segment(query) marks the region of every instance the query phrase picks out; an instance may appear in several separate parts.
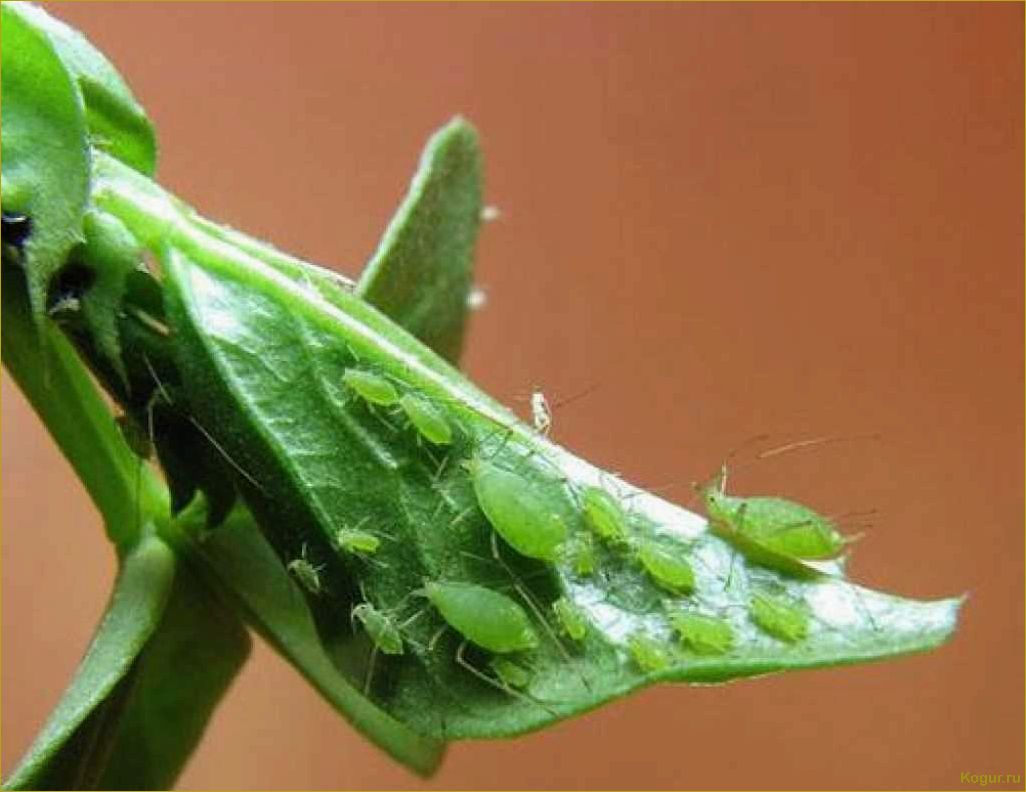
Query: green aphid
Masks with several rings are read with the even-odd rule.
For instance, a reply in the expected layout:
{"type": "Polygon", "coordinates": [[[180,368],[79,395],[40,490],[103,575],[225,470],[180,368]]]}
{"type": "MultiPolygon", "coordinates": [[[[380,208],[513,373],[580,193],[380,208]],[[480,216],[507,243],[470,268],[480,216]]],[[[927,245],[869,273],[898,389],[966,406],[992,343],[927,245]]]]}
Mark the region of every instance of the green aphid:
{"type": "Polygon", "coordinates": [[[571,567],[577,576],[586,577],[593,575],[597,568],[597,561],[591,535],[582,533],[575,536],[566,542],[563,546],[562,553],[565,560],[571,567]]]}
{"type": "Polygon", "coordinates": [[[402,655],[404,651],[403,640],[400,631],[392,619],[367,602],[355,606],[352,611],[352,616],[361,623],[377,650],[388,655],[402,655]]]}
{"type": "Polygon", "coordinates": [[[734,641],[733,631],[729,623],[720,618],[686,611],[672,611],[667,615],[673,628],[678,634],[682,646],[698,654],[707,655],[718,655],[727,653],[732,648],[734,641]]]}
{"type": "Polygon", "coordinates": [[[629,543],[628,524],[627,517],[618,500],[604,489],[594,486],[588,486],[583,489],[582,500],[583,516],[585,523],[601,540],[616,546],[622,546],[629,543]]]}
{"type": "Polygon", "coordinates": [[[645,673],[661,672],[670,666],[670,656],[661,643],[642,632],[636,632],[629,636],[627,644],[632,660],[645,673]]]}
{"type": "Polygon", "coordinates": [[[427,582],[423,592],[439,612],[445,622],[469,641],[482,648],[497,653],[506,653],[533,649],[538,646],[538,638],[524,609],[512,599],[498,592],[474,584],[455,582],[427,582]]]}
{"type": "Polygon", "coordinates": [[[516,689],[525,689],[530,683],[532,676],[530,671],[517,663],[505,657],[497,656],[490,659],[489,666],[501,684],[516,689]]]}
{"type": "Polygon", "coordinates": [[[692,567],[681,555],[682,550],[673,551],[668,546],[649,541],[642,544],[638,550],[637,558],[651,578],[661,587],[674,594],[689,594],[695,589],[695,579],[692,567]]]}
{"type": "Polygon", "coordinates": [[[561,503],[554,491],[487,460],[476,456],[466,463],[479,507],[498,534],[520,554],[530,558],[552,562],[557,560],[561,546],[567,538],[567,528],[560,514],[561,503]]]}
{"type": "Polygon", "coordinates": [[[723,484],[725,477],[725,470],[712,484],[701,489],[706,512],[713,530],[736,545],[741,551],[758,563],[786,572],[807,575],[816,571],[802,562],[836,558],[851,540],[839,533],[832,521],[803,504],[777,497],[736,497],[725,494],[723,484]]]}
{"type": "Polygon", "coordinates": [[[399,399],[399,404],[404,413],[421,437],[436,445],[450,445],[453,438],[452,427],[439,409],[425,399],[411,393],[407,393],[399,399]]]}
{"type": "Polygon", "coordinates": [[[769,635],[789,643],[797,643],[807,636],[809,624],[809,614],[806,607],[791,602],[781,597],[765,593],[756,593],[750,600],[750,614],[754,622],[769,635]]]}
{"type": "Polygon", "coordinates": [[[358,529],[340,528],[335,532],[335,543],[341,551],[355,555],[374,555],[380,547],[381,542],[380,538],[372,533],[358,529]]]}
{"type": "Polygon", "coordinates": [[[587,619],[582,610],[565,597],[561,597],[554,601],[552,608],[561,632],[565,634],[575,641],[580,642],[585,638],[588,625],[587,619]]]}
{"type": "Polygon", "coordinates": [[[287,566],[288,571],[308,593],[314,596],[319,596],[325,591],[320,576],[320,572],[323,567],[316,566],[306,557],[306,549],[304,545],[300,557],[289,562],[287,566]]]}
{"type": "Polygon", "coordinates": [[[343,373],[342,381],[368,403],[381,406],[391,406],[399,403],[399,395],[393,384],[385,378],[374,373],[353,368],[349,368],[343,373]]]}

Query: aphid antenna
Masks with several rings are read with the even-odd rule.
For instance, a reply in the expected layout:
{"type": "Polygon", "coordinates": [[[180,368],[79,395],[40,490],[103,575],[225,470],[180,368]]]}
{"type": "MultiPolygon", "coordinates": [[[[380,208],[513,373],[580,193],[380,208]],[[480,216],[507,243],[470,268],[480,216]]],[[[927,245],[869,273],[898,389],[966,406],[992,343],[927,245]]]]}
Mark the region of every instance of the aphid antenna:
{"type": "Polygon", "coordinates": [[[464,658],[463,654],[469,641],[463,639],[456,651],[455,662],[481,681],[501,691],[514,698],[532,705],[537,706],[544,710],[553,718],[559,718],[558,713],[536,699],[524,693],[515,690],[508,685],[495,678],[488,675],[476,668],[464,658]]]}
{"type": "Polygon", "coordinates": [[[791,442],[756,454],[755,460],[758,461],[799,450],[840,442],[848,442],[862,440],[880,440],[882,436],[880,432],[873,432],[856,435],[830,435],[791,442]]]}

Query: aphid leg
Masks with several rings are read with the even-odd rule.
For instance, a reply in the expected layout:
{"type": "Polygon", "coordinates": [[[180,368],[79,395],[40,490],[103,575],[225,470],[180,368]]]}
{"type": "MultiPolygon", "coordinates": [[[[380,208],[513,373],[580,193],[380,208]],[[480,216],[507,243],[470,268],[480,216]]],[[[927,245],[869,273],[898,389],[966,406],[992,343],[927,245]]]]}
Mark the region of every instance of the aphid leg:
{"type": "Polygon", "coordinates": [[[558,717],[558,713],[531,696],[515,690],[500,680],[484,673],[468,662],[463,655],[468,642],[464,639],[458,647],[455,657],[456,663],[483,682],[517,699],[541,708],[554,718],[558,717]]]}
{"type": "MultiPolygon", "coordinates": [[[[522,584],[518,576],[502,559],[497,540],[497,533],[493,530],[491,534],[491,550],[496,561],[510,578],[514,588],[527,605],[534,615],[541,623],[546,633],[555,645],[566,663],[574,666],[574,661],[532,595],[522,584]]],[[[578,675],[582,685],[591,693],[592,687],[584,675],[578,670],[578,675]]]]}
{"type": "Polygon", "coordinates": [[[377,645],[374,645],[372,649],[364,681],[363,692],[365,696],[369,694],[378,653],[379,653],[377,645]]]}
{"type": "Polygon", "coordinates": [[[427,652],[434,652],[436,646],[438,641],[448,628],[444,623],[431,637],[428,642],[427,647],[427,652]]]}

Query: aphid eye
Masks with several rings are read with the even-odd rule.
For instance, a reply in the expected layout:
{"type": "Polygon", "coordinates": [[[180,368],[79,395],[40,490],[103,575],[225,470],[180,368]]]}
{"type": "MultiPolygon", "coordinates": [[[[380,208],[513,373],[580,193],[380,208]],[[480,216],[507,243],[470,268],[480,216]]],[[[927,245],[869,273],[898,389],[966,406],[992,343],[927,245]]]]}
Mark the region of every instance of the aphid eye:
{"type": "Polygon", "coordinates": [[[545,561],[556,561],[561,547],[567,537],[567,528],[560,514],[562,503],[554,491],[545,487],[544,483],[535,482],[476,456],[467,465],[479,507],[498,534],[521,555],[545,561]]]}
{"type": "Polygon", "coordinates": [[[689,594],[695,589],[695,579],[693,569],[687,561],[669,548],[653,542],[646,542],[639,548],[638,559],[653,581],[668,591],[675,594],[689,594]]]}
{"type": "Polygon", "coordinates": [[[643,632],[636,632],[629,636],[627,645],[633,661],[644,672],[649,673],[662,671],[670,666],[670,656],[660,643],[643,632]]]}
{"type": "Polygon", "coordinates": [[[381,406],[391,406],[399,402],[399,395],[394,385],[388,380],[374,373],[353,368],[349,368],[343,373],[342,381],[366,402],[381,406]]]}
{"type": "Polygon", "coordinates": [[[765,593],[757,593],[750,600],[750,615],[755,624],[768,634],[788,643],[796,643],[807,637],[809,622],[809,614],[806,607],[789,601],[781,597],[765,593]]]}
{"type": "Polygon", "coordinates": [[[734,640],[733,631],[729,623],[719,618],[686,611],[674,611],[669,614],[670,623],[678,634],[682,646],[691,650],[697,654],[708,655],[724,654],[732,648],[734,640]]]}
{"type": "Polygon", "coordinates": [[[424,399],[413,394],[406,394],[399,399],[399,405],[418,433],[425,439],[437,445],[449,445],[452,441],[452,429],[445,417],[437,408],[424,399]]]}
{"type": "Polygon", "coordinates": [[[538,638],[524,609],[517,603],[503,594],[474,584],[453,582],[427,582],[423,592],[439,612],[445,622],[473,644],[498,654],[533,649],[538,646],[538,638]]]}

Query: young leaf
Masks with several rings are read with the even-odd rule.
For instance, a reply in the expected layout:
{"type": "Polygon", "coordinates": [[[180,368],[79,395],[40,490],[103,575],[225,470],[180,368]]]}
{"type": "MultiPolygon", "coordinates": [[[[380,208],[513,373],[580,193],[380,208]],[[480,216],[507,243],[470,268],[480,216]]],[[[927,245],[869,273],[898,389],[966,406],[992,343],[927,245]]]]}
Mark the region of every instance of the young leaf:
{"type": "Polygon", "coordinates": [[[177,571],[168,603],[159,626],[137,660],[128,701],[124,707],[101,774],[95,789],[170,789],[201,738],[212,712],[249,655],[250,639],[234,610],[225,604],[185,563],[177,571]]]}
{"type": "Polygon", "coordinates": [[[463,118],[456,118],[436,133],[428,143],[409,191],[357,284],[356,292],[443,357],[454,362],[458,359],[462,344],[472,272],[474,251],[481,215],[481,161],[477,133],[463,118]]]}
{"type": "Polygon", "coordinates": [[[257,484],[245,494],[283,561],[302,557],[318,569],[318,589],[310,594],[321,634],[344,643],[351,628],[344,615],[362,597],[404,625],[411,651],[376,664],[381,683],[373,688],[380,704],[419,731],[444,738],[501,737],[535,729],[657,681],[720,681],[769,672],[864,661],[933,648],[953,631],[958,600],[920,603],[864,590],[834,575],[798,580],[746,562],[700,518],[616,480],[539,437],[374,310],[351,297],[345,313],[255,260],[207,242],[186,226],[177,226],[164,251],[169,321],[174,329],[183,381],[201,414],[225,449],[257,484]],[[578,497],[589,486],[608,488],[630,517],[627,548],[601,548],[597,575],[582,578],[567,561],[551,563],[521,557],[499,539],[476,501],[469,460],[480,455],[506,470],[574,532],[587,532],[578,497]],[[515,695],[486,671],[488,657],[465,646],[446,624],[416,593],[426,580],[456,580],[517,594],[548,640],[525,657],[531,682],[515,695]],[[428,450],[395,414],[350,397],[342,384],[346,370],[367,367],[392,381],[400,392],[414,392],[441,407],[459,436],[444,457],[428,450]],[[729,622],[736,642],[723,656],[696,655],[678,647],[666,606],[689,607],[729,622]],[[763,591],[791,600],[810,615],[806,640],[788,645],[767,634],[751,619],[751,598],[763,591]],[[681,555],[694,571],[694,587],[668,592],[638,558],[647,542],[681,555]],[[571,601],[589,622],[585,640],[572,651],[555,638],[545,615],[559,596],[571,601]],[[337,527],[358,523],[381,533],[383,542],[371,561],[334,551],[331,539],[337,527]],[[630,637],[641,633],[665,645],[666,668],[639,668],[630,651],[630,637]]]}
{"type": "Polygon", "coordinates": [[[85,103],[85,117],[92,145],[146,175],[154,175],[157,150],[155,134],[151,122],[115,68],[82,34],[50,15],[40,7],[25,3],[19,3],[19,12],[23,21],[48,36],[63,64],[76,81],[85,103]]]}
{"type": "Polygon", "coordinates": [[[0,100],[5,112],[2,127],[2,203],[4,213],[28,216],[31,230],[23,248],[32,316],[38,327],[45,313],[48,287],[75,244],[82,238],[82,219],[88,195],[90,172],[90,156],[83,101],[75,82],[47,35],[29,21],[30,7],[19,3],[3,3],[0,7],[3,31],[0,100]]]}
{"type": "Polygon", "coordinates": [[[126,678],[143,648],[161,620],[174,577],[175,559],[171,550],[161,540],[151,537],[142,540],[124,559],[102,622],[69,687],[20,764],[3,785],[9,789],[72,788],[83,775],[104,764],[95,751],[109,741],[118,718],[100,710],[112,705],[111,696],[116,693],[115,711],[123,705],[129,692],[119,684],[126,678]],[[96,740],[99,734],[104,734],[104,741],[96,740]]]}

